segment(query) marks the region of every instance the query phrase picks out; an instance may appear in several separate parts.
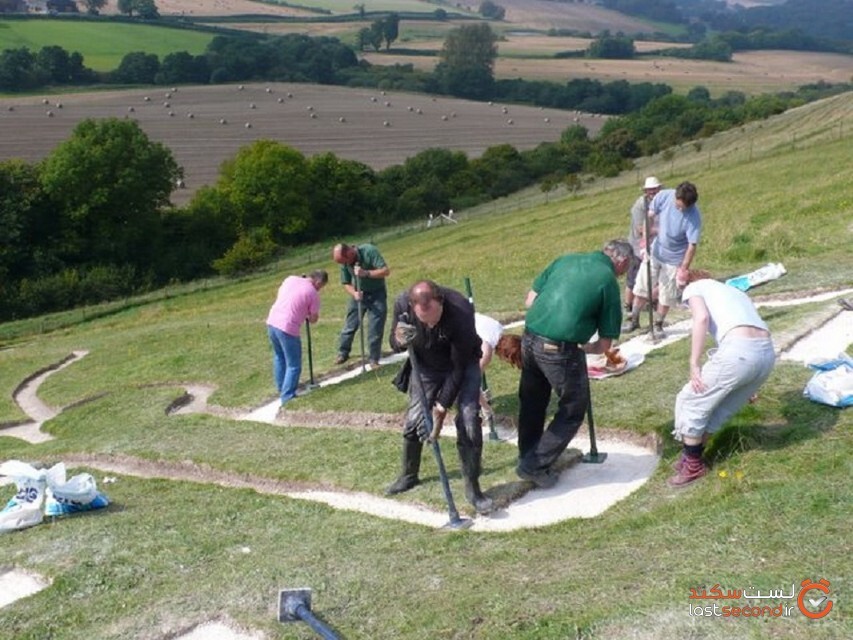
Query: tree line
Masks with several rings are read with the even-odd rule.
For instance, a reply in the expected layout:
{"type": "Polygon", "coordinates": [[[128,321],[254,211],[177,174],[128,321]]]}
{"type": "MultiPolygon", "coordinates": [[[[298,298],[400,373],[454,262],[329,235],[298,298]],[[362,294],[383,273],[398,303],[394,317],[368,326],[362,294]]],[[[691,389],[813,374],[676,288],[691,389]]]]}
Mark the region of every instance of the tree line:
{"type": "MultiPolygon", "coordinates": [[[[575,109],[610,114],[624,114],[636,109],[654,98],[672,92],[667,85],[618,81],[603,83],[597,80],[573,79],[565,83],[521,80],[495,80],[493,68],[497,53],[496,36],[487,23],[463,26],[450,32],[440,53],[440,61],[433,72],[416,71],[409,65],[379,66],[359,61],[353,50],[334,38],[293,34],[277,37],[250,35],[215,35],[203,54],[195,55],[183,51],[166,54],[161,60],[157,55],[143,52],[131,52],[125,55],[116,69],[107,73],[98,73],[85,66],[83,56],[78,52],[70,53],[58,46],[48,46],[35,53],[26,48],[6,49],[0,52],[0,91],[16,92],[31,91],[48,86],[73,86],[103,83],[144,85],[207,84],[254,81],[300,82],[365,87],[444,95],[479,100],[497,100],[564,109],[575,109]]],[[[381,21],[383,38],[394,38],[394,21],[392,16],[381,21]]]]}
{"type": "Polygon", "coordinates": [[[656,97],[632,114],[609,119],[595,139],[579,124],[565,129],[558,140],[521,152],[506,143],[489,148],[478,159],[445,149],[428,149],[399,164],[377,172],[365,164],[324,153],[308,158],[293,148],[267,139],[252,143],[223,164],[217,183],[201,188],[185,207],[172,207],[168,198],[182,174],[167,146],[151,141],[133,119],[85,120],[43,161],[31,164],[20,160],[0,161],[0,321],[33,316],[138,293],[172,282],[249,271],[281,256],[287,248],[417,219],[452,208],[463,209],[538,183],[544,191],[561,184],[578,189],[584,175],[612,176],[632,167],[632,159],[782,111],[804,102],[852,88],[818,84],[787,94],[749,98],[735,91],[713,100],[706,88],[696,87],[687,97],[669,94],[656,97]]]}
{"type": "Polygon", "coordinates": [[[853,12],[853,0],[791,0],[781,3],[747,5],[743,3],[728,3],[717,0],[603,0],[603,6],[623,13],[666,23],[686,25],[689,40],[697,41],[710,32],[737,32],[766,31],[774,38],[779,34],[795,31],[810,37],[802,40],[801,48],[809,51],[817,42],[823,51],[829,42],[848,46],[853,38],[853,22],[849,19],[853,12]]]}

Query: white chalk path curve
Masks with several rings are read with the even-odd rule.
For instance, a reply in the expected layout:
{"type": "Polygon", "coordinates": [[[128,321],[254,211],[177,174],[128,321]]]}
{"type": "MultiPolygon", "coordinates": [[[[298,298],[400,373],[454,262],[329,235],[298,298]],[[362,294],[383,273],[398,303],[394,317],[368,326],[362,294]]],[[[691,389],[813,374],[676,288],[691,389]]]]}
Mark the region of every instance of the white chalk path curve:
{"type": "MultiPolygon", "coordinates": [[[[648,448],[605,437],[599,438],[600,450],[608,453],[609,459],[603,464],[577,464],[562,472],[558,484],[552,489],[531,491],[493,515],[475,518],[473,529],[479,531],[503,531],[547,525],[570,518],[595,517],[640,487],[651,475],[659,462],[659,456],[648,448]]],[[[351,493],[322,490],[287,491],[289,497],[320,502],[338,509],[352,510],[429,527],[442,527],[448,520],[445,512],[365,493],[351,493]]],[[[15,394],[15,400],[33,417],[33,422],[1,430],[3,435],[18,435],[26,430],[30,442],[40,442],[51,438],[39,430],[42,423],[57,415],[58,411],[47,406],[37,398],[37,388],[47,377],[87,354],[79,350],[54,367],[41,372],[24,383],[15,394]]],[[[850,326],[853,313],[845,312],[808,335],[808,340],[824,345],[836,354],[850,343],[850,326]]],[[[619,345],[625,355],[642,354],[668,345],[689,335],[690,321],[686,320],[667,327],[665,337],[654,342],[647,336],[638,336],[619,345]]],[[[279,408],[277,400],[238,417],[242,420],[274,423],[279,408]]],[[[783,302],[789,305],[830,299],[844,295],[851,290],[846,290],[783,302]]],[[[335,384],[362,374],[361,367],[357,367],[339,376],[322,381],[319,386],[335,384]]],[[[382,364],[398,363],[406,354],[396,354],[382,360],[382,364]]],[[[783,355],[786,359],[798,359],[796,346],[783,355]]],[[[448,438],[456,437],[450,423],[441,434],[448,438]]],[[[210,389],[190,386],[188,390],[206,395],[210,389]]],[[[502,440],[511,444],[513,434],[503,429],[502,440]]],[[[812,345],[801,350],[813,357],[816,348],[812,345]]],[[[763,306],[777,306],[778,302],[774,301],[763,306]]]]}

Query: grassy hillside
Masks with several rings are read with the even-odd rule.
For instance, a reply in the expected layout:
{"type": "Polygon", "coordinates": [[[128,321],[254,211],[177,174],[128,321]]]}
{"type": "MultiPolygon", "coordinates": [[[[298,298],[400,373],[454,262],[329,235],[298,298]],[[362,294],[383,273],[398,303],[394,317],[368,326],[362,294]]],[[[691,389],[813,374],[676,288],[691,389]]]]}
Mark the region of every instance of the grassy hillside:
{"type": "MultiPolygon", "coordinates": [[[[2,538],[0,563],[49,575],[55,583],[40,593],[0,610],[0,638],[164,638],[221,615],[273,637],[313,638],[304,627],[281,627],[274,616],[278,588],[313,586],[315,609],[346,638],[618,639],[627,638],[847,638],[853,625],[842,605],[853,569],[849,530],[853,414],[809,403],[801,395],[809,370],[780,361],[757,402],[739,413],[714,445],[718,472],[687,491],[671,491],[664,482],[676,450],[670,439],[673,397],[685,380],[688,346],[682,342],[653,353],[638,371],[593,386],[597,427],[662,437],[664,461],[649,483],[600,517],[501,535],[449,534],[244,489],[123,475],[107,489],[116,506],[93,515],[47,524],[2,538]],[[688,615],[690,586],[775,589],[808,578],[830,580],[837,607],[822,621],[734,619],[721,623],[688,615]]],[[[214,415],[166,416],[164,410],[188,381],[219,386],[211,401],[229,408],[255,406],[273,398],[263,321],[282,276],[332,266],[327,245],[302,252],[274,269],[238,282],[212,282],[115,309],[107,316],[75,311],[80,322],[49,333],[38,332],[50,319],[0,328],[6,339],[0,352],[0,423],[24,419],[9,398],[24,378],[79,349],[90,354],[47,380],[39,396],[52,407],[70,407],[44,427],[57,439],[38,445],[0,436],[0,457],[50,462],[77,456],[98,476],[98,460],[122,458],[185,465],[268,481],[379,494],[397,472],[399,435],[352,425],[317,429],[245,423],[214,415]]],[[[755,291],[761,295],[851,286],[850,97],[843,96],[764,123],[761,127],[704,142],[702,152],[681,150],[671,158],[646,159],[640,176],[653,170],[670,185],[687,178],[697,183],[706,225],[695,264],[719,275],[742,273],[770,261],[784,262],[790,274],[755,291]]],[[[531,279],[552,259],[565,251],[588,251],[625,232],[638,174],[586,185],[580,194],[559,198],[531,192],[463,214],[460,225],[398,229],[374,235],[393,270],[389,288],[396,293],[424,275],[459,289],[470,275],[479,309],[504,318],[518,316],[531,279]]],[[[387,368],[293,401],[292,409],[399,412],[404,398],[389,385],[397,367],[387,368]]],[[[317,374],[330,370],[346,301],[334,282],[323,294],[322,319],[312,333],[317,374]]],[[[835,302],[764,311],[773,332],[804,331],[835,302]]],[[[490,442],[485,449],[484,489],[513,481],[514,449],[490,442]]],[[[488,371],[499,414],[514,415],[517,374],[499,362],[488,371]]],[[[440,508],[443,501],[431,462],[424,461],[424,485],[399,499],[440,508]]],[[[462,494],[453,447],[444,447],[455,492],[462,494]]]]}
{"type": "Polygon", "coordinates": [[[78,51],[84,56],[84,65],[97,71],[108,71],[117,68],[126,53],[141,51],[154,54],[161,58],[167,54],[179,51],[186,51],[195,55],[202,54],[213,36],[204,32],[155,26],[118,23],[106,23],[60,20],[0,20],[0,49],[28,47],[33,53],[45,46],[58,45],[70,52],[78,51]]]}

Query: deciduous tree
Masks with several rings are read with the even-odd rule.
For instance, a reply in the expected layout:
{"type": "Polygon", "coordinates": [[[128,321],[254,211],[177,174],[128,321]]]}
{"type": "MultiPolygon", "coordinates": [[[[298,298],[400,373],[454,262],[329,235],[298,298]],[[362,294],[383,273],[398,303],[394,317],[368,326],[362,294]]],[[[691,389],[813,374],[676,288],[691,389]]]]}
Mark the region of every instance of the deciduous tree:
{"type": "Polygon", "coordinates": [[[487,23],[481,23],[474,25],[465,25],[448,33],[441,52],[441,61],[436,68],[436,73],[444,89],[452,95],[471,98],[486,98],[490,96],[494,85],[493,67],[497,55],[496,36],[487,23]]]}
{"type": "Polygon", "coordinates": [[[135,121],[112,118],[99,121],[88,119],[79,123],[69,139],[59,145],[43,162],[40,183],[62,215],[61,239],[65,256],[70,263],[107,264],[131,264],[147,268],[151,263],[158,233],[160,209],[169,203],[169,197],[181,172],[168,148],[160,143],[152,142],[135,121]]]}
{"type": "Polygon", "coordinates": [[[252,229],[264,227],[269,230],[271,239],[279,245],[289,244],[291,239],[308,225],[311,218],[308,165],[303,153],[273,140],[260,140],[241,149],[234,158],[223,165],[218,186],[235,207],[240,235],[244,235],[252,229]]]}
{"type": "Polygon", "coordinates": [[[108,0],[83,0],[83,4],[86,10],[86,12],[92,15],[98,15],[101,9],[107,6],[108,0]]]}

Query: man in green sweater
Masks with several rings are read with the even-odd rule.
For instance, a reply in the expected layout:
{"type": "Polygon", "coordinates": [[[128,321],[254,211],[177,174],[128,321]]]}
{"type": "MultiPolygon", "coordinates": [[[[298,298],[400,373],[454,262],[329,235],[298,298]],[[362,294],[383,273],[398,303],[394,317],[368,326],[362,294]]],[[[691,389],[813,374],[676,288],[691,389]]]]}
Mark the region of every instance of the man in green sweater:
{"type": "Polygon", "coordinates": [[[372,244],[366,243],[360,245],[336,244],[333,249],[333,260],[341,266],[341,283],[350,296],[344,328],[341,333],[336,364],[341,364],[348,361],[354,336],[367,315],[367,338],[369,359],[371,367],[378,367],[387,312],[387,293],[385,280],[390,273],[390,269],[376,246],[372,244]]]}
{"type": "Polygon", "coordinates": [[[541,488],[553,487],[559,476],[552,467],[577,432],[584,419],[589,400],[589,388],[586,360],[586,353],[600,354],[611,347],[612,341],[620,336],[621,314],[620,288],[616,278],[629,270],[633,252],[629,242],[613,239],[601,251],[564,255],[550,264],[534,281],[525,303],[528,308],[522,340],[522,369],[519,386],[518,453],[517,475],[541,488]],[[557,411],[545,430],[546,413],[553,390],[557,397],[557,411]],[[591,343],[586,342],[597,332],[598,339],[591,343]]]}

